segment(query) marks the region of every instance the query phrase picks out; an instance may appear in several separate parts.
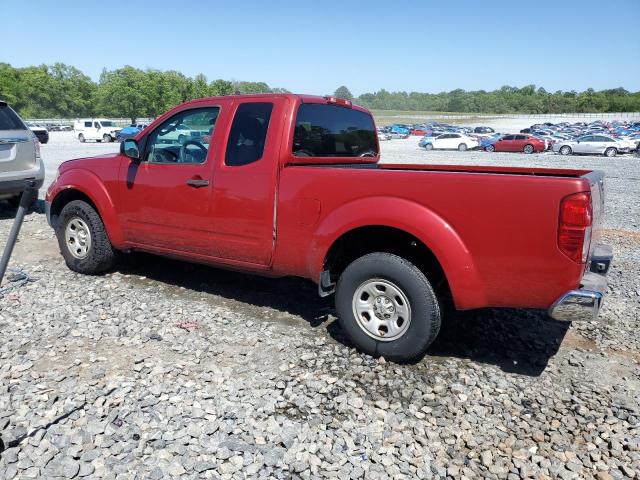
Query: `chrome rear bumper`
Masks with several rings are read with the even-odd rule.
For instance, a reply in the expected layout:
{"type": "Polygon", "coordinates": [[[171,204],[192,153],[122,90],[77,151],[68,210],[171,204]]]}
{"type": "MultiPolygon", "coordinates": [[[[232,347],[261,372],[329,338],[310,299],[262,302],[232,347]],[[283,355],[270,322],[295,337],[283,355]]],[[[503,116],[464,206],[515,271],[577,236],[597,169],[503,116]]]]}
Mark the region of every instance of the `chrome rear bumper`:
{"type": "Polygon", "coordinates": [[[595,248],[590,265],[590,270],[583,276],[579,289],[567,292],[554,303],[549,310],[549,315],[556,320],[563,321],[591,321],[597,319],[599,311],[602,306],[607,285],[606,275],[613,257],[611,247],[602,245],[595,248]]]}

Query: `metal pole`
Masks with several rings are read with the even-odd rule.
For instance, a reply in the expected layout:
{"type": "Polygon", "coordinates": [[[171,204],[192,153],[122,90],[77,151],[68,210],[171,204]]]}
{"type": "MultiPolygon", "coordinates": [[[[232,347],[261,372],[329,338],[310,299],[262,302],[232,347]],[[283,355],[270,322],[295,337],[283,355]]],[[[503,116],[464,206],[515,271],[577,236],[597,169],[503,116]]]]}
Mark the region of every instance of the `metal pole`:
{"type": "Polygon", "coordinates": [[[22,224],[25,216],[29,208],[35,200],[38,190],[36,187],[36,182],[33,180],[26,181],[25,189],[22,193],[19,206],[2,256],[0,259],[0,285],[1,285],[14,247],[22,224]]]}

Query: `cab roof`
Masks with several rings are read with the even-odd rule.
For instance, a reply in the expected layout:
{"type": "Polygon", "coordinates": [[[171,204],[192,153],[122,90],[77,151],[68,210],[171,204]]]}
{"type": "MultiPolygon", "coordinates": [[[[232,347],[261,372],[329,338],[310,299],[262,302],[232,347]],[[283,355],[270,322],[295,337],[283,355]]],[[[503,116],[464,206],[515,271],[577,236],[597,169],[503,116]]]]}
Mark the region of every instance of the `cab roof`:
{"type": "MultiPolygon", "coordinates": [[[[298,103],[307,103],[330,104],[329,98],[334,98],[336,97],[328,96],[322,96],[302,94],[286,93],[256,93],[252,94],[244,94],[220,96],[206,97],[196,99],[186,102],[182,105],[198,104],[206,101],[217,100],[249,100],[254,99],[262,101],[273,98],[286,98],[298,103]]],[[[365,108],[352,103],[351,107],[343,107],[370,113],[369,110],[365,108]]]]}

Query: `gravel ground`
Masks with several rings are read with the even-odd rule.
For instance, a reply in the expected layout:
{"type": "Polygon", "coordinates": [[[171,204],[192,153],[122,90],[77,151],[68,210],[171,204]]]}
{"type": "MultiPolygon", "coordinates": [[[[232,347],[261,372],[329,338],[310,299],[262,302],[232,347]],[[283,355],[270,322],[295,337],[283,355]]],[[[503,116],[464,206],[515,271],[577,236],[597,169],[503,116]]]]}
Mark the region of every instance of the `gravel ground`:
{"type": "MultiPolygon", "coordinates": [[[[313,284],[295,279],[264,279],[135,253],[115,271],[100,277],[79,276],[65,267],[44,216],[37,209],[28,216],[11,264],[27,271],[33,280],[0,299],[0,461],[0,479],[27,478],[373,478],[640,478],[640,274],[640,158],[604,158],[420,151],[415,138],[383,143],[384,161],[401,162],[566,166],[604,169],[608,174],[606,239],[614,245],[616,257],[610,276],[610,290],[599,322],[568,324],[547,320],[543,312],[491,309],[460,314],[448,322],[423,361],[405,366],[361,355],[348,344],[335,321],[332,299],[318,299],[313,284]]],[[[80,144],[55,133],[42,151],[50,176],[62,159],[117,150],[116,144],[80,144]]],[[[6,238],[11,222],[11,212],[0,209],[0,238],[6,238]]]]}

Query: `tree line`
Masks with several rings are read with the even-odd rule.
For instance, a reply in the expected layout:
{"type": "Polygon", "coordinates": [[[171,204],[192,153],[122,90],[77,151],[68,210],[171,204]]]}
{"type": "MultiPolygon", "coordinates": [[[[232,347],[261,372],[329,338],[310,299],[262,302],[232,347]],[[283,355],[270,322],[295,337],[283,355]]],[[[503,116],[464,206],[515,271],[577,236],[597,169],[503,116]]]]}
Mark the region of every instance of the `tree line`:
{"type": "Polygon", "coordinates": [[[6,63],[0,63],[0,99],[5,100],[25,118],[68,118],[94,116],[129,118],[134,124],[137,118],[156,117],[176,105],[195,98],[242,93],[286,92],[284,89],[272,88],[263,82],[230,81],[221,79],[210,81],[201,73],[192,78],[174,70],[164,71],[151,69],[143,70],[129,66],[113,70],[103,70],[97,83],[77,68],[62,63],[16,68],[6,63]]]}
{"type": "MultiPolygon", "coordinates": [[[[61,63],[16,68],[6,63],[0,63],[0,98],[8,102],[25,118],[69,118],[89,116],[103,116],[135,119],[157,116],[178,104],[195,98],[242,93],[287,92],[283,89],[271,87],[263,82],[232,81],[220,79],[209,81],[202,73],[190,78],[175,70],[162,71],[153,69],[143,70],[129,66],[112,70],[104,69],[97,83],[76,67],[61,63]]],[[[341,86],[333,93],[337,96],[348,98],[370,109],[473,113],[526,113],[617,112],[640,111],[640,92],[630,92],[622,88],[597,91],[590,89],[582,92],[570,91],[547,92],[544,88],[528,85],[521,88],[506,86],[494,91],[467,91],[460,89],[440,93],[394,92],[383,90],[354,97],[346,86],[341,86]]]]}
{"type": "MultiPolygon", "coordinates": [[[[590,88],[582,92],[570,91],[547,92],[543,87],[538,88],[534,85],[528,85],[521,88],[505,86],[493,91],[467,91],[460,89],[435,94],[415,92],[390,92],[383,89],[374,93],[366,93],[354,99],[357,103],[370,109],[448,112],[483,113],[494,114],[523,113],[537,114],[556,113],[572,113],[587,112],[591,113],[614,112],[640,112],[640,92],[630,92],[622,88],[618,88],[599,91],[590,88]]],[[[349,90],[343,86],[334,92],[339,96],[351,95],[349,90]]]]}

